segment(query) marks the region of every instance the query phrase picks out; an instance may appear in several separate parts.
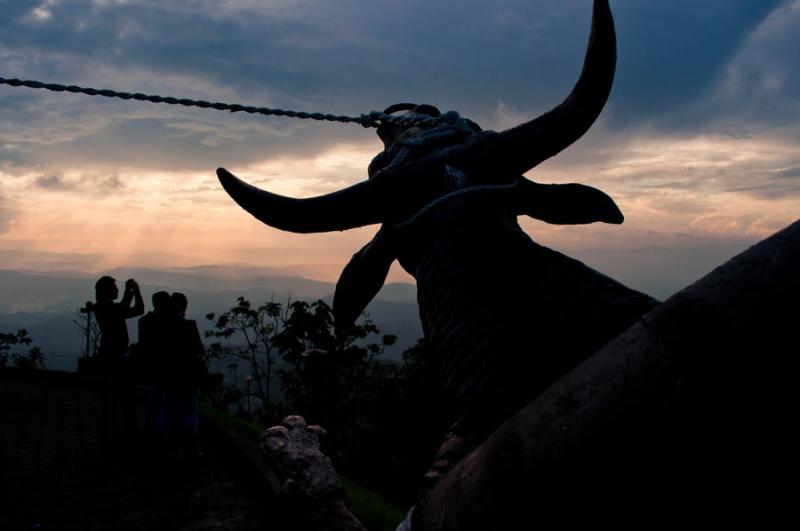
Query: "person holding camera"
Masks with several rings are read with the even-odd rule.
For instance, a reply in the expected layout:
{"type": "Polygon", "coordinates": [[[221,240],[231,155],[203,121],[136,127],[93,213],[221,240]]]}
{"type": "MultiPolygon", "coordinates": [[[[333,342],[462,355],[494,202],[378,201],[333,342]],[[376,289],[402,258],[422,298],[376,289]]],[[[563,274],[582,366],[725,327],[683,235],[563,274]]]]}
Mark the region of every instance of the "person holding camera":
{"type": "Polygon", "coordinates": [[[122,298],[119,302],[115,302],[119,295],[119,291],[115,278],[108,276],[103,276],[95,283],[95,294],[96,302],[92,308],[101,332],[98,356],[104,359],[108,364],[115,365],[128,354],[129,346],[129,338],[125,320],[144,314],[144,302],[137,282],[133,279],[128,279],[125,283],[125,291],[122,298]]]}

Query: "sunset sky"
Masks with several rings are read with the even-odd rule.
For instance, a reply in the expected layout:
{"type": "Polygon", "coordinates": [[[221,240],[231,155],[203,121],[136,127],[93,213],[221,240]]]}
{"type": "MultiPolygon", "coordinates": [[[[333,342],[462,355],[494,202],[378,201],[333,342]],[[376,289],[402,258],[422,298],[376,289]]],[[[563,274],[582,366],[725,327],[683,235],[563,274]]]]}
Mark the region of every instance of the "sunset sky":
{"type": "MultiPolygon", "coordinates": [[[[199,0],[182,2],[103,0],[0,1],[0,76],[290,109],[357,115],[400,101],[427,102],[472,118],[486,129],[502,130],[543,113],[563,100],[579,74],[590,25],[591,0],[454,0],[389,2],[381,0],[199,0]]],[[[668,2],[617,0],[611,2],[617,25],[619,55],[615,85],[607,107],[590,133],[562,154],[526,174],[537,182],[579,182],[600,188],[616,199],[627,219],[622,226],[555,227],[528,220],[521,223],[536,241],[576,256],[639,287],[681,285],[730,255],[800,218],[800,0],[672,0],[668,2]]],[[[97,270],[113,266],[180,266],[227,263],[274,266],[317,264],[318,278],[335,279],[345,261],[376,232],[374,227],[327,235],[294,235],[265,227],[237,207],[218,185],[213,170],[221,165],[255,184],[286,195],[307,196],[332,191],[366,178],[366,165],[381,147],[373,129],[96,98],[0,86],[0,267],[43,269],[67,264],[97,270]]]]}

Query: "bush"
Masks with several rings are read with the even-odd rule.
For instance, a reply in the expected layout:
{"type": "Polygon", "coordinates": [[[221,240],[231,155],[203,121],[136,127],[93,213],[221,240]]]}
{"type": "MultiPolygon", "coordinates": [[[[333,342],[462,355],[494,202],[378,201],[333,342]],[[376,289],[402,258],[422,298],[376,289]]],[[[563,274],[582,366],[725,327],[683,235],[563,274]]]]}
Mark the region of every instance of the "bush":
{"type": "Polygon", "coordinates": [[[32,346],[33,338],[29,336],[26,329],[21,329],[15,333],[0,333],[0,367],[7,366],[10,360],[14,366],[21,368],[36,369],[42,369],[46,367],[46,357],[39,347],[32,346]]]}

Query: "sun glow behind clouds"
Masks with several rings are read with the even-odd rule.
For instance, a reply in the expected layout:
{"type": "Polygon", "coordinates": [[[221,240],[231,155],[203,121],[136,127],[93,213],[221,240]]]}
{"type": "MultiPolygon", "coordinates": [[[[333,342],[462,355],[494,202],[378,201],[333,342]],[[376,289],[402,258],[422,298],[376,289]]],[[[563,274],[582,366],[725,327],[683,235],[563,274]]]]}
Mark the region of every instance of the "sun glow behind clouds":
{"type": "MultiPolygon", "coordinates": [[[[329,235],[295,235],[267,228],[242,210],[223,192],[213,172],[145,172],[130,170],[118,171],[111,176],[102,168],[84,168],[46,176],[37,173],[9,174],[0,173],[14,207],[13,223],[0,238],[1,246],[61,253],[95,253],[108,256],[97,268],[134,264],[146,255],[148,265],[157,266],[235,263],[275,266],[298,264],[340,264],[370,238],[374,229],[368,228],[329,235]],[[103,188],[100,183],[112,180],[120,185],[103,188]]],[[[310,158],[281,157],[242,168],[230,168],[243,178],[278,193],[299,197],[326,193],[361,180],[374,145],[343,144],[310,158]]],[[[329,278],[333,275],[325,273],[318,276],[329,278]]]]}
{"type": "MultiPolygon", "coordinates": [[[[153,266],[235,262],[261,265],[332,264],[326,278],[333,278],[353,253],[370,238],[374,228],[320,235],[295,235],[267,228],[240,209],[220,188],[213,172],[147,172],[86,167],[46,176],[38,173],[3,175],[7,194],[16,206],[13,224],[0,240],[4,247],[22,243],[30,250],[70,253],[96,253],[108,256],[106,267],[135,263],[145,255],[153,266]]],[[[742,183],[760,182],[791,165],[794,149],[777,139],[735,139],[711,136],[646,138],[638,134],[607,157],[560,167],[553,165],[531,172],[531,177],[541,182],[564,182],[582,174],[596,174],[583,182],[604,189],[618,201],[627,219],[622,227],[601,225],[558,227],[522,220],[522,225],[541,243],[568,250],[599,248],[629,249],[652,246],[693,245],[760,239],[794,220],[798,204],[797,195],[776,197],[757,186],[755,191],[741,190],[742,183]]],[[[339,144],[312,157],[280,157],[229,170],[258,186],[289,196],[303,197],[335,191],[364,179],[365,168],[375,151],[375,142],[339,144]]]]}

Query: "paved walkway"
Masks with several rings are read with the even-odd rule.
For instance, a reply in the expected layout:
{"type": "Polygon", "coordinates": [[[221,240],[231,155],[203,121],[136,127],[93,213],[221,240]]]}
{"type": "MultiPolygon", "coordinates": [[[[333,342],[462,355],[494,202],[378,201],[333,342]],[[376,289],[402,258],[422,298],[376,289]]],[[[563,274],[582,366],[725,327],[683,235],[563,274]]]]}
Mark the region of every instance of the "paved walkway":
{"type": "Polygon", "coordinates": [[[198,445],[199,455],[190,460],[179,460],[171,453],[147,454],[140,443],[128,441],[124,444],[102,445],[101,388],[97,382],[71,374],[26,374],[0,369],[0,530],[124,531],[145,530],[269,530],[271,500],[265,491],[241,465],[240,457],[212,429],[201,430],[198,445]]]}

